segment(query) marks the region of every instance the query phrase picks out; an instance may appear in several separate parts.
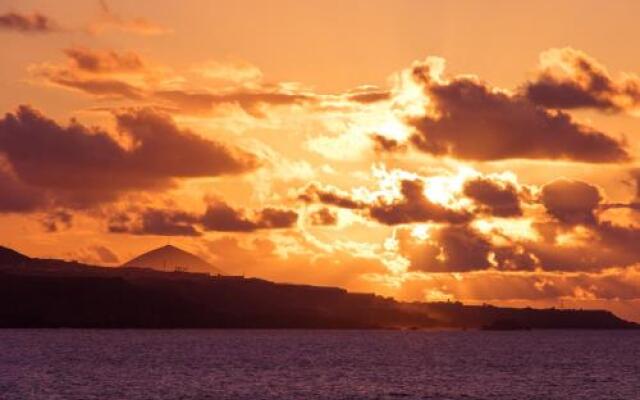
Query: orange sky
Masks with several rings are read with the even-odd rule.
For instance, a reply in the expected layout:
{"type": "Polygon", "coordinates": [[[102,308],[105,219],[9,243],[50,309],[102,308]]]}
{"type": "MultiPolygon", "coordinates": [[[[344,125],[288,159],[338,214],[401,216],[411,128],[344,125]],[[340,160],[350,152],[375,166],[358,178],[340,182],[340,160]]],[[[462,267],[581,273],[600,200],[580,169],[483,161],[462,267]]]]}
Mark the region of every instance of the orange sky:
{"type": "Polygon", "coordinates": [[[343,286],[353,291],[370,291],[407,300],[454,299],[472,303],[609,308],[624,317],[640,320],[640,195],[637,159],[640,154],[640,61],[633,38],[640,36],[638,1],[596,2],[260,1],[16,1],[0,0],[0,41],[3,50],[0,83],[0,183],[0,244],[38,257],[57,257],[113,266],[168,240],[207,259],[227,272],[284,281],[343,286]]]}

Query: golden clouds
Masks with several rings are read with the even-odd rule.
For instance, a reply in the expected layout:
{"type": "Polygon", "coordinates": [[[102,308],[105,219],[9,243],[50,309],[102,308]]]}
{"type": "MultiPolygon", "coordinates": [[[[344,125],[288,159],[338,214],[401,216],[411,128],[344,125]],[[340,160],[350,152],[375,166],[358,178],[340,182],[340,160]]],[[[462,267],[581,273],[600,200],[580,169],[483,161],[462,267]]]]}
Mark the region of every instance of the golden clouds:
{"type": "Polygon", "coordinates": [[[453,272],[489,269],[494,270],[597,270],[611,266],[622,266],[640,262],[640,254],[627,247],[631,241],[640,239],[640,229],[616,225],[600,217],[609,208],[597,187],[579,181],[557,180],[541,187],[520,184],[511,174],[483,174],[466,169],[446,175],[423,176],[400,171],[380,175],[379,189],[360,188],[352,193],[316,184],[306,187],[299,197],[306,202],[315,202],[347,210],[382,225],[399,226],[396,230],[397,254],[408,261],[409,270],[433,272],[453,272]]]}
{"type": "Polygon", "coordinates": [[[47,226],[65,228],[70,210],[94,222],[96,242],[179,236],[202,254],[231,265],[224,270],[239,272],[250,262],[253,274],[280,280],[344,285],[409,298],[489,300],[551,300],[561,298],[610,298],[617,284],[629,299],[637,295],[637,279],[626,274],[640,261],[640,252],[635,250],[640,233],[628,216],[608,218],[614,212],[637,210],[637,196],[621,195],[637,191],[637,183],[630,174],[623,190],[607,191],[574,172],[581,165],[596,164],[604,177],[616,166],[616,180],[625,167],[632,173],[635,155],[628,142],[572,109],[585,107],[608,112],[626,110],[633,97],[633,79],[612,79],[603,67],[581,53],[567,49],[546,54],[539,76],[512,89],[495,87],[473,75],[447,75],[443,59],[430,57],[391,76],[388,87],[364,86],[336,93],[322,93],[296,82],[273,82],[259,67],[239,59],[192,62],[188,65],[166,66],[136,52],[72,46],[64,50],[65,62],[35,64],[30,73],[42,83],[83,93],[93,106],[82,118],[97,119],[107,110],[114,116],[115,130],[73,122],[64,126],[26,106],[0,120],[0,187],[11,194],[0,198],[0,211],[39,219],[47,226]],[[542,179],[534,167],[544,165],[563,179],[542,179]],[[569,86],[576,92],[588,100],[574,101],[560,92],[569,86]],[[524,174],[515,174],[524,158],[532,168],[524,174]]]}

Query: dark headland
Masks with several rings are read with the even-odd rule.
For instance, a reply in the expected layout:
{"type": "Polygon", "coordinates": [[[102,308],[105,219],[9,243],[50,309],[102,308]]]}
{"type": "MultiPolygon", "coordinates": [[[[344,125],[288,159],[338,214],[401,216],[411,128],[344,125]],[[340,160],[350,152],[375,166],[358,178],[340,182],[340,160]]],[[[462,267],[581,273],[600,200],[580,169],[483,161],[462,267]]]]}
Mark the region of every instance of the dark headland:
{"type": "MultiPolygon", "coordinates": [[[[639,325],[620,319],[609,311],[589,310],[510,308],[464,305],[457,302],[418,303],[401,302],[371,294],[350,293],[339,288],[274,283],[259,279],[189,272],[186,265],[167,271],[126,265],[119,268],[98,267],[60,260],[31,258],[7,248],[0,247],[0,327],[7,328],[313,328],[340,329],[391,328],[414,329],[437,328],[472,329],[637,329],[639,325]]],[[[172,248],[163,250],[189,260],[188,256],[172,248]]]]}

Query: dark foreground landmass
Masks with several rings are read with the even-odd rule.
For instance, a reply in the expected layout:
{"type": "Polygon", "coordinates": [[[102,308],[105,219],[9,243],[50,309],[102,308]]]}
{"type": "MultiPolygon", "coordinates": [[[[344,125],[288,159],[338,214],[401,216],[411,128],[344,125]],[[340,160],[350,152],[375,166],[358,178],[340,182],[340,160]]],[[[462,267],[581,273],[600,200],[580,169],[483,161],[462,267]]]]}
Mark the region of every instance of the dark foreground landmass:
{"type": "Polygon", "coordinates": [[[351,293],[339,288],[274,283],[260,279],[177,272],[165,272],[139,268],[104,268],[57,260],[33,259],[0,247],[0,328],[52,328],[59,327],[82,328],[316,328],[339,329],[392,328],[415,329],[434,328],[492,329],[499,330],[528,329],[638,329],[637,324],[625,321],[606,311],[551,309],[522,309],[487,306],[469,306],[458,303],[406,303],[370,294],[351,293]]]}

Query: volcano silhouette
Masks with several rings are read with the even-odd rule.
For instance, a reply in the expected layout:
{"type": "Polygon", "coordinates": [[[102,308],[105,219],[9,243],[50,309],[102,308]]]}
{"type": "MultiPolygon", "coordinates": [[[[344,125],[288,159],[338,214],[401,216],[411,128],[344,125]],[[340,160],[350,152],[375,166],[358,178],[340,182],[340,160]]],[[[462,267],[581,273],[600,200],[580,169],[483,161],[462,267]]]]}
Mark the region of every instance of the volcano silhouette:
{"type": "Polygon", "coordinates": [[[215,274],[221,274],[221,271],[216,267],[196,256],[188,252],[171,245],[167,245],[162,247],[152,250],[134,258],[121,266],[126,267],[132,267],[147,268],[164,271],[176,271],[195,272],[215,274]]]}

